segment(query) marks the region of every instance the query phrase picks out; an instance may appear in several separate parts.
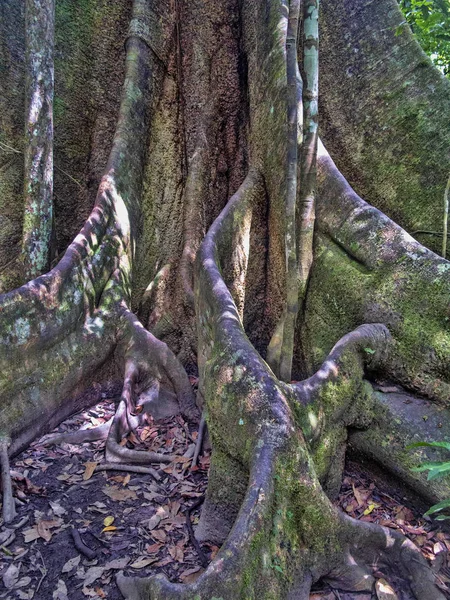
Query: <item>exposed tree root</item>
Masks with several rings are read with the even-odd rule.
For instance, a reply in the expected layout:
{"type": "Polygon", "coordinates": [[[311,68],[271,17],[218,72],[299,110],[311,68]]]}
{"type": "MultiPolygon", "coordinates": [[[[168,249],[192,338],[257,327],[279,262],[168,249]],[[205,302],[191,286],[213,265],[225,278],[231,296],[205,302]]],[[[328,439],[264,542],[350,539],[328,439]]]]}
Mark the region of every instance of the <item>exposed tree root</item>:
{"type": "Polygon", "coordinates": [[[85,442],[89,442],[102,440],[106,440],[108,436],[110,428],[114,419],[112,418],[108,420],[108,421],[97,427],[89,429],[80,430],[72,432],[49,434],[43,438],[42,443],[45,446],[54,444],[57,445],[64,443],[73,444],[80,444],[85,442]]]}
{"type": "Polygon", "coordinates": [[[343,565],[333,570],[327,575],[326,580],[335,587],[350,591],[371,591],[374,583],[373,572],[381,568],[386,568],[392,573],[404,579],[409,585],[416,598],[423,600],[444,600],[445,596],[438,590],[435,584],[435,575],[416,545],[398,532],[372,523],[356,521],[344,514],[340,515],[349,540],[347,552],[345,552],[343,565]]]}
{"type": "Polygon", "coordinates": [[[11,479],[8,452],[9,441],[4,439],[0,439],[0,456],[1,468],[3,503],[3,518],[5,523],[10,523],[15,519],[16,515],[15,503],[12,492],[12,483],[11,479]]]}
{"type": "Polygon", "coordinates": [[[214,450],[207,494],[196,537],[225,541],[217,557],[195,583],[188,585],[171,584],[161,576],[148,579],[129,579],[119,576],[118,584],[126,598],[136,600],[159,598],[171,599],[220,597],[227,598],[307,598],[311,583],[324,576],[343,589],[371,590],[374,583],[373,570],[378,560],[388,564],[399,564],[400,573],[418,600],[444,600],[434,583],[433,574],[416,548],[401,535],[374,525],[353,521],[340,513],[332,506],[319,483],[318,476],[329,487],[336,470],[340,481],[339,461],[343,456],[339,447],[345,444],[347,426],[361,426],[372,418],[372,401],[362,378],[365,370],[380,368],[386,362],[391,336],[384,324],[363,325],[340,340],[315,375],[300,384],[288,385],[277,381],[245,336],[238,311],[221,276],[222,263],[226,262],[235,226],[239,227],[238,211],[245,198],[238,192],[213,225],[200,248],[196,266],[196,298],[199,329],[201,387],[205,397],[214,450]],[[289,582],[288,575],[294,573],[294,585],[289,582]]]}
{"type": "Polygon", "coordinates": [[[145,467],[133,464],[104,463],[99,463],[95,468],[95,472],[104,471],[123,471],[131,473],[146,474],[150,475],[157,481],[161,481],[161,476],[156,470],[149,467],[145,467]]]}

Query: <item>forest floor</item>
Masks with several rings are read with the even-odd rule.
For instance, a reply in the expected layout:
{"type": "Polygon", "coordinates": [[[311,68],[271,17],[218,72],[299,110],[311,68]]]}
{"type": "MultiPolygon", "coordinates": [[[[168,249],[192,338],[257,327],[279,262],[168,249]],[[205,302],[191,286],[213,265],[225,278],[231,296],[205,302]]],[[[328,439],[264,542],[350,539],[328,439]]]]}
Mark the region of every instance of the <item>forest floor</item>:
{"type": "MultiPolygon", "coordinates": [[[[182,456],[196,440],[197,433],[179,416],[155,424],[151,421],[129,436],[127,443],[130,447],[176,455],[174,462],[157,466],[161,478],[157,482],[152,476],[121,471],[94,471],[103,461],[104,441],[76,445],[44,446],[40,439],[13,461],[15,495],[19,500],[18,515],[11,527],[0,527],[0,598],[11,600],[72,600],[99,599],[118,600],[122,597],[115,583],[115,575],[119,570],[128,575],[146,576],[162,572],[172,581],[191,582],[203,572],[200,558],[191,542],[187,524],[188,517],[194,526],[198,519],[200,506],[189,515],[185,513],[203,498],[206,489],[210,456],[208,451],[201,455],[197,466],[191,468],[191,459],[182,456]],[[89,557],[77,550],[73,534],[79,534],[89,557]]],[[[450,533],[427,520],[405,499],[380,485],[353,463],[348,463],[338,503],[351,517],[375,522],[399,530],[419,546],[434,570],[439,572],[439,585],[445,590],[450,583],[450,533]]],[[[114,414],[114,402],[106,401],[63,422],[56,431],[63,432],[100,425],[114,414]]],[[[320,584],[311,595],[311,600],[371,600],[382,596],[339,592],[320,584]]],[[[209,561],[220,550],[214,545],[203,545],[202,550],[209,561]]],[[[403,590],[397,590],[399,600],[409,600],[410,596],[403,590]]],[[[380,566],[377,576],[382,584],[385,574],[380,566]]]]}

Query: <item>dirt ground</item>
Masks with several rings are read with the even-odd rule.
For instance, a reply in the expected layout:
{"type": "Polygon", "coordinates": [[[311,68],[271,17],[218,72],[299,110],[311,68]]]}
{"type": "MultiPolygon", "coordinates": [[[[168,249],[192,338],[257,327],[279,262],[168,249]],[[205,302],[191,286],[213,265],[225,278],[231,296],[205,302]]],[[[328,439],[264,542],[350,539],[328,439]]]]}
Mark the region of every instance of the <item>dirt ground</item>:
{"type": "MultiPolygon", "coordinates": [[[[190,582],[202,573],[201,560],[190,539],[186,511],[203,498],[207,483],[210,456],[208,450],[201,455],[197,466],[191,468],[191,459],[183,456],[196,439],[197,432],[189,428],[181,416],[155,424],[150,421],[128,438],[127,444],[136,449],[156,451],[176,456],[172,463],[155,466],[161,479],[155,480],[151,475],[116,471],[95,471],[103,463],[103,441],[77,445],[44,446],[40,439],[12,462],[15,492],[18,502],[18,515],[11,527],[0,527],[0,598],[15,600],[83,600],[87,598],[117,600],[122,597],[114,581],[118,570],[130,575],[145,576],[161,572],[173,581],[190,582]],[[83,554],[75,546],[74,535],[79,534],[84,545],[83,554]]],[[[340,507],[356,519],[372,521],[400,530],[417,544],[439,575],[439,584],[445,591],[450,581],[450,534],[425,518],[404,499],[383,488],[351,462],[347,467],[339,499],[340,507]]],[[[311,600],[369,600],[377,598],[410,599],[405,590],[397,590],[398,595],[380,596],[387,588],[383,580],[387,574],[379,567],[378,595],[343,593],[319,584],[311,595],[311,600]]],[[[64,422],[56,431],[64,432],[101,425],[114,414],[114,402],[106,401],[64,422]]],[[[216,546],[203,545],[202,550],[210,561],[219,550],[216,546]]],[[[189,515],[193,526],[197,522],[200,506],[189,515]]]]}

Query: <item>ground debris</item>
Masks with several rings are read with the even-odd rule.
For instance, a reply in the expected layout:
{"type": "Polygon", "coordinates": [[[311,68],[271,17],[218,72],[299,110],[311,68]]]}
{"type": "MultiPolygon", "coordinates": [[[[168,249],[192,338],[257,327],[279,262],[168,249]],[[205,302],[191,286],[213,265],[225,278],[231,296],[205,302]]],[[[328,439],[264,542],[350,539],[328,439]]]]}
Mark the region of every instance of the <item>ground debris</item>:
{"type": "MultiPolygon", "coordinates": [[[[14,493],[23,503],[18,510],[18,517],[14,523],[0,529],[0,538],[9,546],[0,548],[0,599],[11,600],[74,600],[99,599],[118,600],[122,597],[115,583],[115,573],[120,569],[126,574],[143,577],[161,572],[174,582],[192,581],[204,571],[189,540],[185,512],[205,492],[210,458],[208,454],[202,456],[197,467],[191,471],[191,459],[183,455],[194,442],[197,432],[191,429],[180,415],[157,423],[149,421],[125,440],[126,446],[139,450],[173,455],[172,463],[153,465],[161,476],[157,481],[151,474],[109,470],[102,471],[104,440],[75,445],[45,446],[39,439],[12,462],[14,493]],[[84,544],[96,553],[92,561],[78,551],[70,533],[76,529],[84,544]]],[[[55,431],[60,433],[99,426],[114,415],[114,404],[108,400],[66,421],[55,431]]],[[[209,558],[214,557],[218,549],[205,545],[203,551],[209,558]]]]}

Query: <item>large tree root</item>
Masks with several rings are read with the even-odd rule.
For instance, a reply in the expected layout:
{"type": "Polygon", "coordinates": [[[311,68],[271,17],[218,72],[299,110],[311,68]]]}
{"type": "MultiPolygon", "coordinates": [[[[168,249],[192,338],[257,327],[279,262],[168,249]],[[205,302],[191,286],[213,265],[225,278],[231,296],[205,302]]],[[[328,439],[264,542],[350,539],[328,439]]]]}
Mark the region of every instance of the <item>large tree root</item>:
{"type": "MultiPolygon", "coordinates": [[[[171,459],[156,454],[128,451],[118,444],[130,428],[135,413],[143,410],[158,417],[181,411],[188,419],[198,420],[200,416],[185,370],[167,346],[149,334],[129,310],[131,269],[140,216],[139,211],[151,101],[159,95],[164,63],[172,41],[173,23],[168,22],[166,7],[161,3],[133,0],[133,12],[127,44],[126,74],[116,130],[106,170],[100,185],[94,209],[81,231],[56,267],[51,272],[1,297],[0,344],[1,393],[8,408],[10,398],[14,398],[14,410],[0,411],[0,436],[13,440],[9,452],[17,452],[38,436],[53,428],[77,408],[74,401],[89,382],[100,376],[117,379],[112,363],[115,350],[125,369],[125,378],[119,410],[108,434],[106,455],[109,462],[118,461],[145,463],[171,459]],[[13,363],[15,367],[14,377],[10,376],[13,363]]],[[[7,471],[5,455],[2,460],[4,475],[7,471]]],[[[3,489],[9,489],[6,480],[3,489]]]]}
{"type": "Polygon", "coordinates": [[[229,243],[241,221],[237,217],[245,199],[239,191],[213,225],[199,251],[196,275],[196,298],[199,329],[201,387],[208,407],[208,422],[214,449],[206,498],[196,536],[224,543],[217,557],[195,583],[189,585],[171,584],[162,576],[144,579],[118,577],[118,586],[128,600],[208,598],[308,598],[311,583],[323,577],[342,589],[371,590],[374,582],[373,573],[380,564],[395,566],[418,600],[444,600],[434,583],[433,574],[416,548],[400,534],[374,525],[352,521],[332,506],[318,480],[331,489],[335,489],[345,446],[347,426],[366,426],[374,415],[372,398],[362,378],[365,371],[383,367],[389,350],[390,336],[386,326],[374,324],[362,326],[339,341],[316,374],[299,384],[289,385],[278,381],[245,336],[238,310],[221,276],[221,264],[227,260],[229,243]]]}
{"type": "Polygon", "coordinates": [[[348,547],[345,553],[343,564],[330,572],[325,579],[333,586],[350,591],[371,591],[374,583],[373,572],[385,568],[390,572],[404,579],[409,585],[416,598],[427,600],[444,600],[445,596],[438,590],[435,584],[435,575],[415,544],[396,531],[372,523],[357,521],[341,513],[341,519],[349,541],[348,547]]]}

